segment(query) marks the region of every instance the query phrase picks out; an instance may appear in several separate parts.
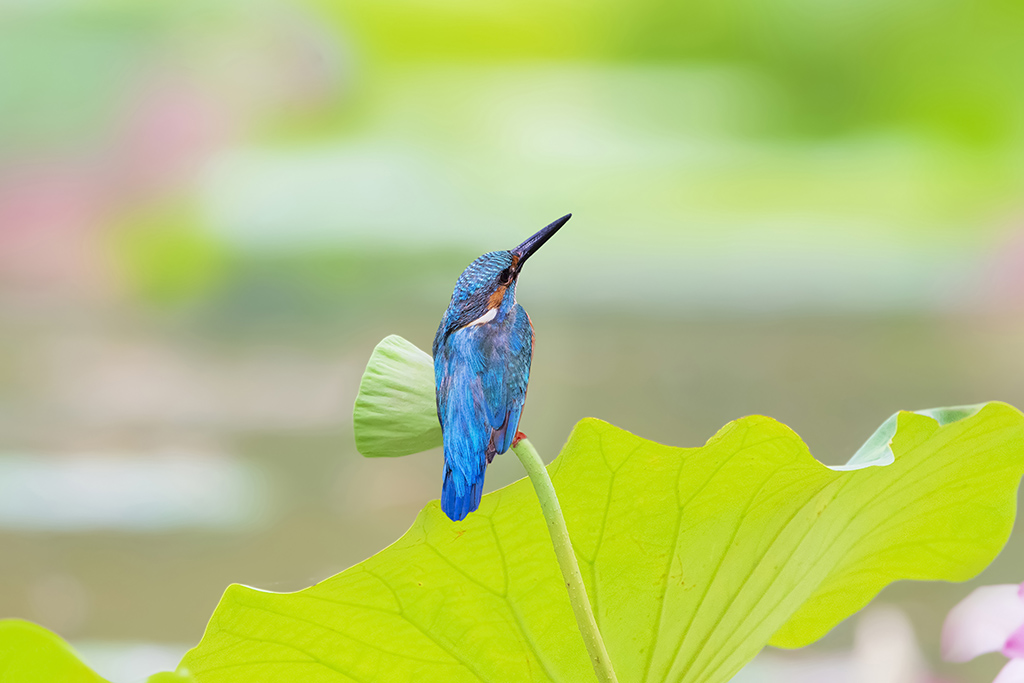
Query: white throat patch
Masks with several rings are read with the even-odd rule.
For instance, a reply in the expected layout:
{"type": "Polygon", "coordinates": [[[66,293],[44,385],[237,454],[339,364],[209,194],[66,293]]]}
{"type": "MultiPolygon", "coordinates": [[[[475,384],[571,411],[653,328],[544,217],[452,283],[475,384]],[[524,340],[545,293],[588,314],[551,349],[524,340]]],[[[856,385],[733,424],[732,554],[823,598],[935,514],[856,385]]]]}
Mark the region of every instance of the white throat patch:
{"type": "Polygon", "coordinates": [[[470,327],[483,324],[489,322],[495,318],[497,313],[497,308],[491,308],[481,316],[468,324],[466,327],[470,327]]]}

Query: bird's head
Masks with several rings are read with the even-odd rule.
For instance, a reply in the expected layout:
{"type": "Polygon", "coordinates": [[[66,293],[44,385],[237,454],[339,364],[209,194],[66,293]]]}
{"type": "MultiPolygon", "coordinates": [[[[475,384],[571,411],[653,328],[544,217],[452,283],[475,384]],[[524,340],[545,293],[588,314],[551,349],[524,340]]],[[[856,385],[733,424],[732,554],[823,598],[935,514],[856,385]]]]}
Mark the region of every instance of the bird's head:
{"type": "Polygon", "coordinates": [[[457,281],[449,307],[439,333],[448,334],[465,326],[488,322],[509,309],[515,302],[515,286],[520,272],[527,259],[541,247],[572,215],[567,214],[543,228],[512,250],[490,252],[479,257],[468,266],[457,281]]]}

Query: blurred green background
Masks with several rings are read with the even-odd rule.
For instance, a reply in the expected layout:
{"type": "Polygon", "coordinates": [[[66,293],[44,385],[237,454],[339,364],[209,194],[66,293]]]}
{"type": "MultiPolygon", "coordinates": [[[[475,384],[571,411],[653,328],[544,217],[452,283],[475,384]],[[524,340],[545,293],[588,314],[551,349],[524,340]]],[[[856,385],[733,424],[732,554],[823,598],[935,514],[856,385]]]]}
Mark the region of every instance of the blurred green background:
{"type": "MultiPolygon", "coordinates": [[[[428,349],[457,275],[480,252],[509,248],[566,211],[575,217],[524,270],[518,299],[531,313],[537,337],[531,389],[521,428],[552,459],[577,419],[591,414],[664,444],[699,446],[729,419],[760,412],[791,425],[826,464],[842,463],[893,411],[1000,399],[1024,407],[1024,4],[1017,0],[597,0],[417,0],[320,2],[0,0],[0,615],[30,618],[66,636],[115,682],[133,680],[173,663],[198,638],[222,590],[232,581],[272,590],[296,590],[355,563],[397,538],[440,489],[440,453],[364,462],[353,448],[350,411],[362,367],[378,339],[395,332],[428,349]]],[[[900,583],[879,598],[901,610],[870,622],[882,642],[871,646],[847,624],[806,652],[767,654],[751,680],[879,681],[852,664],[898,640],[916,669],[890,681],[991,680],[1000,658],[951,667],[937,660],[940,620],[968,586],[900,583]]],[[[1024,581],[1024,537],[1018,533],[1000,559],[974,584],[1024,581]]],[[[489,469],[488,490],[522,476],[515,458],[501,457],[489,469]]]]}

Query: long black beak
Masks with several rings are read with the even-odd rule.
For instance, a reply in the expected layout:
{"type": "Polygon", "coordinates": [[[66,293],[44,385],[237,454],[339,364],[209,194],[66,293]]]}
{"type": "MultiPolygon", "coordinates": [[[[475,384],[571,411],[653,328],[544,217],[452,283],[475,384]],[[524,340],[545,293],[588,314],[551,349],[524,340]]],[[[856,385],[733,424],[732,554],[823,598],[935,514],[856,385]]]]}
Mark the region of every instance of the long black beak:
{"type": "Polygon", "coordinates": [[[517,270],[522,267],[523,263],[549,239],[560,228],[571,218],[572,214],[567,214],[543,228],[511,251],[519,257],[517,266],[517,270]]]}

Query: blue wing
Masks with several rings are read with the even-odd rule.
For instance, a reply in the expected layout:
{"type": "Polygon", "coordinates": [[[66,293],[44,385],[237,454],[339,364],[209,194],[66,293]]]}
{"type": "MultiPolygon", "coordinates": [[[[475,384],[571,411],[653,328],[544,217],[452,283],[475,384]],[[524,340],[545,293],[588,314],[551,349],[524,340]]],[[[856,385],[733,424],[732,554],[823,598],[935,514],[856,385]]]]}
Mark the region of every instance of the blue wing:
{"type": "MultiPolygon", "coordinates": [[[[483,376],[485,383],[485,395],[492,398],[488,403],[490,422],[492,428],[491,443],[496,453],[501,454],[509,449],[516,434],[527,391],[532,356],[533,332],[528,314],[520,305],[513,309],[515,315],[507,335],[502,344],[501,363],[495,358],[494,366],[501,368],[501,372],[485,372],[483,376]]],[[[494,456],[491,452],[487,462],[494,456]]]]}
{"type": "Polygon", "coordinates": [[[496,453],[505,453],[516,435],[528,384],[533,341],[532,328],[526,311],[517,305],[503,324],[471,327],[454,331],[437,349],[434,360],[438,410],[443,432],[445,471],[441,501],[443,510],[452,520],[460,520],[478,507],[482,493],[485,469],[496,453]]]}

